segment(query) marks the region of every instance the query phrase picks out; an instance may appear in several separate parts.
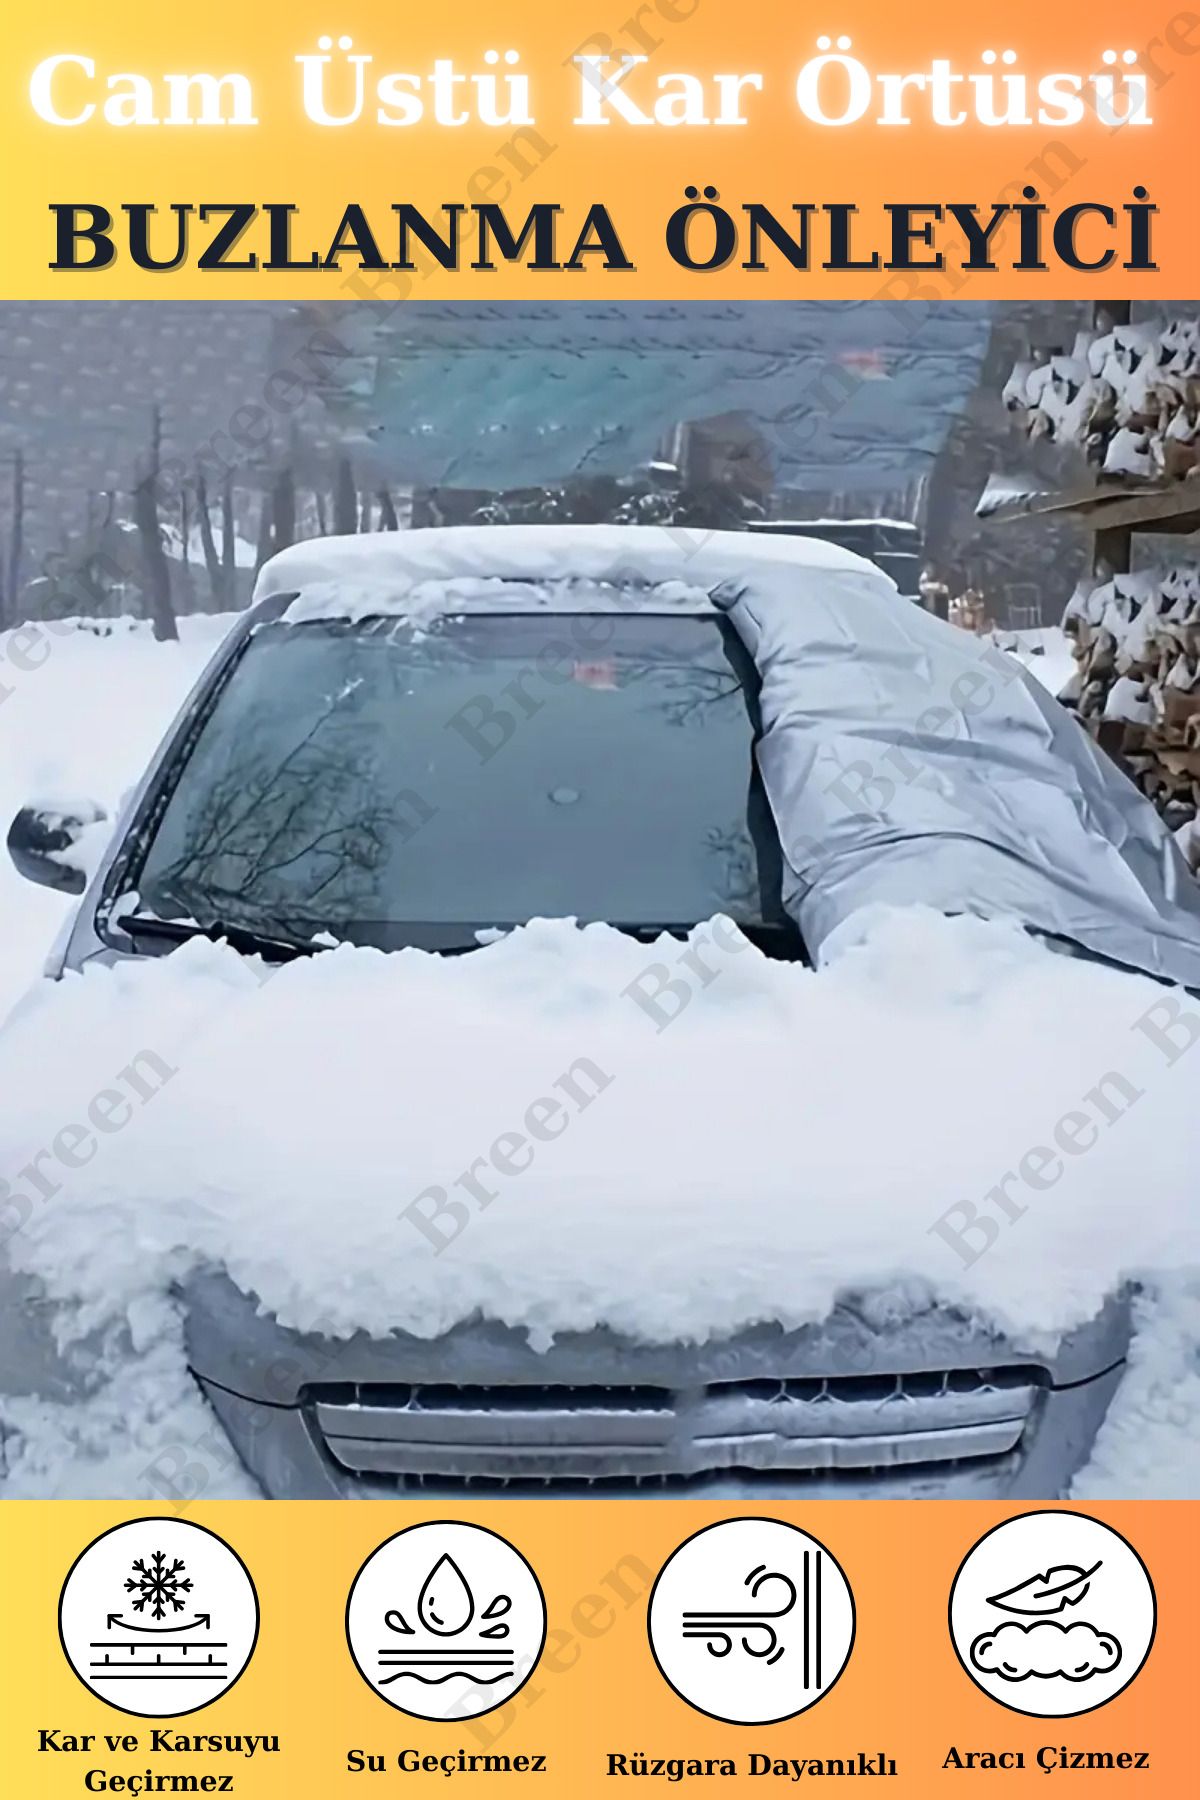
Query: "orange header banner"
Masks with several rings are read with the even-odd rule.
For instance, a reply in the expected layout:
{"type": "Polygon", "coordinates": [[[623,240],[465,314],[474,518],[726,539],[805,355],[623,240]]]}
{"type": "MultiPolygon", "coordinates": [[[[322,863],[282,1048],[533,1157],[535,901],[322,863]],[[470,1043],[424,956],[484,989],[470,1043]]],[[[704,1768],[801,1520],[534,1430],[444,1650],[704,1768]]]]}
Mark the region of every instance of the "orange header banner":
{"type": "Polygon", "coordinates": [[[1194,121],[1200,96],[1200,15],[1181,0],[1138,11],[1117,0],[1058,10],[1024,0],[980,10],[935,3],[914,11],[876,0],[840,0],[821,8],[712,0],[574,0],[505,9],[476,0],[434,9],[358,0],[263,9],[218,0],[190,13],[128,0],[99,9],[81,0],[16,13],[6,22],[2,126],[8,220],[0,249],[0,291],[13,298],[884,298],[1148,297],[1196,292],[1200,251],[1193,215],[1194,121]]]}

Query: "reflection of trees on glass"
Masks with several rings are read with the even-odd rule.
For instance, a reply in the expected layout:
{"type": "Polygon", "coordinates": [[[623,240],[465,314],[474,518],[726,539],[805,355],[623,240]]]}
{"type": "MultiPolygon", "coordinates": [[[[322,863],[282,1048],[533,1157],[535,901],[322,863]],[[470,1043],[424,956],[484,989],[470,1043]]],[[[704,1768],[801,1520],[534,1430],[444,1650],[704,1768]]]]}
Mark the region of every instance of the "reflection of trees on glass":
{"type": "Polygon", "coordinates": [[[705,847],[716,867],[712,880],[713,891],[719,895],[724,908],[732,917],[756,917],[760,910],[761,881],[758,856],[752,839],[743,822],[739,821],[725,828],[713,827],[705,833],[705,847]]]}
{"type": "Polygon", "coordinates": [[[536,487],[496,492],[486,499],[461,489],[423,490],[417,501],[421,524],[473,523],[494,525],[571,522],[673,527],[707,531],[741,529],[765,516],[763,471],[747,456],[738,469],[728,469],[723,477],[658,488],[631,485],[606,477],[588,477],[568,487],[536,487]]]}
{"type": "MultiPolygon", "coordinates": [[[[639,684],[649,689],[649,703],[667,724],[682,729],[706,726],[719,708],[724,709],[730,702],[746,711],[750,706],[744,675],[725,659],[706,663],[648,647],[639,653],[638,663],[622,673],[624,686],[639,684]]],[[[763,880],[759,854],[746,817],[724,827],[714,826],[705,831],[704,840],[711,890],[722,909],[734,917],[756,918],[761,910],[763,880]]],[[[756,777],[751,763],[746,764],[747,804],[749,812],[756,777]]]]}
{"type": "Polygon", "coordinates": [[[316,906],[329,921],[377,915],[378,878],[389,852],[389,836],[396,823],[396,808],[383,798],[371,764],[378,745],[376,727],[358,717],[367,687],[352,673],[290,744],[284,718],[276,714],[233,740],[222,772],[214,778],[186,823],[186,837],[170,860],[155,872],[154,886],[171,904],[203,909],[206,895],[218,899],[223,912],[231,896],[245,908],[283,923],[316,906]]]}
{"type": "Polygon", "coordinates": [[[684,660],[667,653],[657,654],[651,651],[641,656],[637,665],[623,672],[622,681],[625,686],[650,683],[652,687],[651,701],[668,724],[680,727],[704,722],[707,714],[716,706],[731,699],[746,703],[743,686],[736,672],[727,664],[704,665],[694,660],[684,660]]]}
{"type": "Polygon", "coordinates": [[[574,638],[559,614],[518,610],[526,595],[500,595],[515,610],[456,615],[271,624],[257,631],[210,711],[151,832],[143,864],[130,871],[145,904],[163,916],[298,934],[327,925],[337,936],[392,945],[546,913],[677,924],[724,912],[751,928],[779,925],[779,845],[753,756],[759,726],[756,672],[723,620],[687,614],[613,617],[609,632],[587,626],[574,638]],[[486,775],[475,766],[477,747],[448,725],[472,707],[511,708],[544,654],[554,673],[519,736],[486,775]],[[580,804],[559,806],[560,786],[580,804]]]}

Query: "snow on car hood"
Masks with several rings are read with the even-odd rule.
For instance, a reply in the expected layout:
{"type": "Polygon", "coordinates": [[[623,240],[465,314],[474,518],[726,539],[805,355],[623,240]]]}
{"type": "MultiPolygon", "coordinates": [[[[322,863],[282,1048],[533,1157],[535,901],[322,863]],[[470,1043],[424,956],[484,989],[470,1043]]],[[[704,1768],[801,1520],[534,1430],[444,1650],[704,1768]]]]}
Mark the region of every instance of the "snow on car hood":
{"type": "Polygon", "coordinates": [[[297,594],[288,615],[297,619],[400,611],[422,619],[432,612],[503,604],[495,590],[515,585],[525,608],[569,609],[571,585],[598,586],[630,607],[696,606],[698,593],[728,614],[761,673],[764,734],[758,756],[788,864],[785,903],[817,957],[863,906],[924,903],[949,912],[1008,918],[1162,979],[1200,988],[1200,888],[1153,807],[1015,658],[900,599],[891,580],[862,557],[820,540],[656,527],[470,527],[316,540],[290,547],[263,567],[255,595],[297,594]]]}
{"type": "Polygon", "coordinates": [[[273,969],[200,939],[164,957],[96,967],[43,990],[0,1038],[1,1147],[9,1257],[65,1301],[74,1332],[122,1319],[142,1341],[159,1328],[169,1287],[197,1266],[219,1265],[286,1325],[338,1334],[400,1328],[429,1337],[475,1315],[521,1327],[542,1347],[558,1332],[604,1324],[651,1341],[698,1341],[767,1319],[792,1327],[825,1316],[840,1294],[890,1287],[918,1306],[937,1296],[1014,1332],[1053,1335],[1091,1316],[1128,1275],[1200,1264],[1194,1176],[1200,1144],[1200,1060],[1174,994],[1146,979],[1057,955],[1015,927],[915,910],[891,912],[819,971],[767,960],[725,921],[698,929],[687,964],[679,940],[642,944],[606,926],[541,920],[459,958],[344,947],[273,969]]]}

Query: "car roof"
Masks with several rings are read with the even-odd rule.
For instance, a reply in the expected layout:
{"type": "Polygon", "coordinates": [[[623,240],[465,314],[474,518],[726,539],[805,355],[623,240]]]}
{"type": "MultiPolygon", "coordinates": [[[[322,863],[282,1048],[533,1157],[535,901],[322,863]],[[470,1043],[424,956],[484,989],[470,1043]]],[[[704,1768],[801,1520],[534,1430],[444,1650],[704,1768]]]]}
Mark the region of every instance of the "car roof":
{"type": "Polygon", "coordinates": [[[884,600],[897,592],[894,582],[866,558],[821,539],[667,526],[572,525],[504,526],[475,525],[309,539],[281,551],[262,567],[254,591],[255,601],[297,596],[286,615],[289,619],[355,618],[392,613],[511,610],[572,611],[599,606],[630,610],[683,611],[711,611],[711,590],[759,572],[792,570],[824,582],[868,578],[884,600]]]}

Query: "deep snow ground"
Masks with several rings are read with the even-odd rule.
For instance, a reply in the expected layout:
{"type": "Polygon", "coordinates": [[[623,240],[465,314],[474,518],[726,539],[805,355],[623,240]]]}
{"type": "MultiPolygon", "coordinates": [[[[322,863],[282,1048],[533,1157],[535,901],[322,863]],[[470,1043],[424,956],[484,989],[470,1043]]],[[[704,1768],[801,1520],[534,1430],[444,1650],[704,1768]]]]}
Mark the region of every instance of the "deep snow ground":
{"type": "MultiPolygon", "coordinates": [[[[31,800],[92,798],[111,810],[138,775],[230,621],[199,615],[181,620],[179,643],[157,644],[143,623],[122,618],[91,629],[61,624],[34,637],[0,631],[0,839],[20,805],[31,800]]],[[[36,973],[69,904],[62,896],[24,881],[0,852],[0,1021],[36,973]]]]}
{"type": "MultiPolygon", "coordinates": [[[[320,1074],[296,1040],[296,1013],[314,992],[337,987],[341,1027],[351,1027],[356,1007],[370,1004],[375,990],[392,986],[410,1003],[439,975],[414,965],[390,970],[387,982],[375,980],[372,953],[342,952],[282,972],[253,1010],[250,1044],[292,1041],[299,1057],[273,1084],[248,1062],[242,1072],[252,1080],[219,1149],[219,1179],[207,1195],[180,1184],[151,1212],[138,1202],[141,1186],[162,1195],[162,1184],[201,1154],[215,1089],[211,1071],[159,1101],[137,1141],[115,1140],[116,1156],[106,1158],[104,1171],[67,1187],[64,1204],[20,1245],[25,1264],[52,1278],[64,1293],[86,1298],[88,1312],[76,1321],[101,1333],[104,1377],[88,1401],[0,1397],[0,1430],[9,1496],[86,1495],[187,1501],[198,1483],[206,1499],[246,1493],[244,1478],[228,1465],[221,1439],[181,1365],[176,1322],[163,1295],[163,1274],[180,1248],[201,1247],[243,1258],[261,1286],[277,1279],[280,1308],[303,1320],[306,1306],[344,1308],[347,1329],[367,1307],[386,1305],[387,1281],[365,1280],[356,1293],[349,1261],[330,1271],[328,1257],[346,1247],[372,1250],[366,1264],[395,1244],[394,1203],[371,1224],[370,1191],[360,1196],[362,1219],[327,1240],[321,1198],[337,1175],[336,1132],[316,1141],[320,1152],[307,1185],[299,1177],[310,1150],[267,1130],[265,1158],[255,1146],[255,1127],[270,1108],[295,1100],[286,1083],[320,1074]],[[263,1181],[295,1193],[297,1227],[315,1261],[300,1270],[271,1267],[271,1237],[250,1230],[263,1181]],[[140,1261],[124,1252],[136,1241],[140,1261]],[[371,1238],[382,1223],[388,1231],[371,1238]],[[334,976],[344,966],[346,980],[334,976]]],[[[218,621],[187,621],[182,645],[156,645],[144,631],[123,631],[104,639],[84,633],[55,637],[43,664],[22,674],[7,669],[0,637],[0,685],[13,689],[0,703],[0,822],[26,798],[89,797],[110,805],[133,779],[222,628],[218,621]]],[[[1178,1271],[1143,1303],[1133,1365],[1089,1468],[1076,1486],[1078,1496],[1185,1497],[1200,1494],[1200,1282],[1178,1271]]],[[[0,1178],[8,1176],[19,1144],[44,1121],[61,1122],[69,1093],[94,1092],[109,1068],[108,1050],[126,1039],[108,1036],[131,1004],[140,1027],[164,1006],[186,1037],[188,1005],[221,1007],[226,1000],[220,989],[240,986],[238,958],[198,944],[194,960],[197,977],[185,999],[183,958],[135,974],[114,1010],[111,977],[77,983],[75,992],[45,996],[4,1070],[9,1091],[21,1088],[20,1129],[0,1133],[0,1178]]],[[[1064,1290],[1083,1306],[1090,1281],[1104,1278],[1105,1266],[1092,1261],[1092,1236],[1105,1243],[1107,1254],[1120,1254],[1122,1229],[1136,1238],[1127,1260],[1137,1267],[1152,1244],[1166,1262],[1165,1242],[1136,1227],[1148,1184],[1138,1183],[1139,1154],[1153,1153],[1155,1117],[1166,1131],[1166,1152],[1176,1163],[1187,1153],[1188,1118],[1200,1118],[1195,1102],[1181,1117],[1168,1106],[1165,1085],[1156,1098],[1149,1098],[1115,1142],[1114,1183],[1104,1187],[1104,1230],[1083,1232],[1069,1247],[1077,1263],[1064,1278],[1064,1290]],[[1125,1188],[1132,1203],[1123,1211],[1125,1188]]],[[[452,1177],[461,1162],[509,1120],[504,1101],[526,1097],[523,1072],[499,1074],[483,1104],[464,1108],[454,1081],[455,1037],[448,1028],[435,1048],[444,1078],[443,1115],[425,1114],[423,1156],[412,1162],[429,1181],[452,1177]],[[463,1156],[452,1160],[461,1139],[463,1156]]],[[[29,985],[69,902],[23,882],[0,856],[0,1016],[29,985]]],[[[1008,1129],[1020,1149],[1030,1140],[1021,1137],[1026,1107],[1031,1122],[1038,1117],[1039,1082],[1054,1062],[1044,1036],[1048,1017],[1042,1015],[1019,1080],[997,1108],[984,1093],[982,1111],[972,1122],[973,1140],[959,1145],[960,1122],[937,1134],[930,1172],[960,1154],[980,1177],[972,1192],[981,1192],[1007,1139],[984,1143],[979,1136],[992,1112],[1009,1114],[1008,1129]]],[[[529,1002],[529,987],[553,972],[549,964],[565,955],[561,932],[531,943],[532,961],[517,944],[463,962],[480,972],[456,985],[490,989],[498,1058],[508,1038],[514,1013],[529,1002]]],[[[582,1044],[556,1020],[537,1019],[535,1006],[526,1023],[540,1036],[548,1073],[556,1074],[579,1049],[610,1047],[608,1012],[595,1000],[602,967],[624,980],[630,956],[645,960],[650,952],[605,932],[603,941],[592,939],[591,964],[579,961],[572,974],[585,1016],[590,1003],[598,1036],[582,1044]]],[[[934,1049],[955,1009],[971,1003],[974,981],[969,954],[955,950],[944,958],[943,989],[931,997],[919,960],[911,971],[917,985],[910,998],[934,1049]]],[[[791,987],[762,979],[752,960],[725,990],[734,1015],[742,1008],[755,1038],[764,1019],[776,1014],[782,1026],[803,984],[825,980],[797,972],[791,987]]],[[[564,1252],[555,1293],[522,1291],[520,1237],[509,1231],[513,1258],[498,1305],[530,1308],[525,1322],[553,1330],[555,1307],[580,1302],[571,1292],[571,1258],[564,1252]]],[[[1019,1235],[1006,1266],[1007,1248],[1001,1251],[986,1285],[986,1303],[1003,1315],[1022,1288],[1022,1256],[1038,1261],[1034,1236],[1055,1222],[1032,1225],[1024,1253],[1019,1235]]],[[[495,1267],[484,1231],[472,1225],[473,1258],[452,1277],[448,1268],[411,1302],[426,1305],[429,1328],[435,1329],[444,1289],[495,1267]]],[[[587,1143],[580,1122],[578,1139],[567,1146],[582,1178],[603,1153],[603,1138],[639,1153],[631,1116],[587,1143]]],[[[1025,1007],[1038,1011],[1038,963],[1028,961],[1024,948],[1007,976],[1018,1023],[1025,1007]]],[[[902,1081],[889,1083],[891,1147],[902,1164],[902,1137],[912,1113],[902,1081]]],[[[1085,981],[1076,994],[1093,993],[1085,972],[1054,959],[1045,965],[1046,983],[1085,981]]],[[[536,1242],[536,1183],[514,1191],[532,1244],[536,1242]]],[[[1054,1323],[1054,1284],[1039,1266],[1040,1324],[1054,1323]]],[[[382,1092],[387,1082],[367,1094],[356,1121],[369,1140],[382,1092]]],[[[737,1271],[751,1312],[754,1301],[753,1282],[764,1273],[748,1266],[737,1271]]],[[[820,1305],[819,1285],[792,1296],[799,1311],[820,1305]]],[[[983,959],[996,967],[1013,960],[1006,945],[996,944],[983,959]]],[[[914,1217],[925,1223],[936,1209],[914,1191],[914,1217]]],[[[893,1011],[904,999],[904,981],[898,978],[886,998],[893,1011]]],[[[860,1236],[859,1251],[879,1235],[880,1214],[860,1236]]],[[[832,1137],[820,1147],[828,1175],[837,1145],[832,1137]]],[[[1080,1076],[1091,1070],[1091,1046],[1083,1055],[1076,1040],[1080,1076]]],[[[947,1112],[964,1101],[958,1088],[942,1095],[947,1112]]],[[[858,985],[868,992],[879,987],[877,967],[858,985]]],[[[369,1147],[381,1154],[389,1149],[386,1134],[376,1134],[369,1147]]],[[[840,998],[854,997],[854,976],[845,973],[840,998]]],[[[1200,1065],[1187,1073],[1192,1094],[1200,1090],[1200,1065]]],[[[696,1048],[703,1062],[711,1047],[698,1029],[696,1048]]],[[[1184,1171],[1172,1166],[1165,1187],[1184,1182],[1184,1171]]],[[[946,1080],[954,1083],[953,1055],[945,1063],[946,1080]]],[[[831,1261],[824,1276],[835,1281],[841,1272],[831,1261]]],[[[879,1029],[879,1017],[866,1021],[868,1037],[879,1029]]],[[[878,1044],[880,1067],[887,1062],[888,1045],[878,1044]]],[[[1003,1028],[1003,997],[992,1027],[1003,1028]]],[[[1196,1135],[1193,1129],[1189,1167],[1195,1168],[1196,1135]]],[[[619,1118],[627,1102],[619,1097],[611,1117],[619,1118]]],[[[811,1006],[818,989],[808,987],[803,1004],[811,1006]]],[[[1100,1182],[1099,1162],[1088,1173],[1089,1181],[1100,1182]]],[[[714,1232],[720,1228],[717,1214],[707,1215],[714,1232]]],[[[855,1177],[863,1180],[867,1169],[860,1160],[855,1177]]],[[[962,944],[952,933],[937,942],[962,944]]],[[[496,1238],[496,1255],[503,1255],[504,1238],[496,1238]]],[[[695,1273],[713,1282],[712,1268],[695,1273]]],[[[609,1180],[621,1173],[609,1160],[609,1180]]],[[[513,1228],[515,1213],[510,1206],[506,1225],[513,1228]]],[[[819,1057],[808,1076],[819,1078],[819,1057]]],[[[715,1147],[700,1139],[705,1155],[715,1147]]],[[[425,1097],[436,1099],[436,1082],[425,1097]]],[[[595,1290],[582,1303],[596,1303],[595,1290]]],[[[366,1069],[379,1082],[379,1069],[366,1069]]],[[[477,1005],[478,991],[466,997],[477,1005]]]]}
{"type": "MultiPolygon", "coordinates": [[[[0,839],[20,805],[34,799],[97,799],[110,813],[137,776],[230,621],[199,615],[180,620],[181,642],[157,645],[145,624],[128,620],[0,635],[0,839]]],[[[189,1458],[163,1453],[178,1441],[198,1469],[196,1446],[208,1443],[217,1427],[172,1347],[165,1340],[153,1354],[116,1362],[111,1377],[86,1404],[0,1394],[0,1469],[5,1497],[129,1497],[163,1502],[186,1498],[182,1484],[189,1458]]],[[[44,956],[73,901],[22,880],[0,845],[0,1024],[39,976],[44,956]]],[[[246,1498],[254,1489],[214,1451],[208,1498],[246,1498]]]]}

